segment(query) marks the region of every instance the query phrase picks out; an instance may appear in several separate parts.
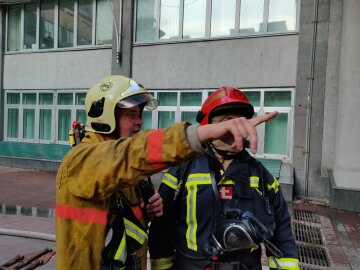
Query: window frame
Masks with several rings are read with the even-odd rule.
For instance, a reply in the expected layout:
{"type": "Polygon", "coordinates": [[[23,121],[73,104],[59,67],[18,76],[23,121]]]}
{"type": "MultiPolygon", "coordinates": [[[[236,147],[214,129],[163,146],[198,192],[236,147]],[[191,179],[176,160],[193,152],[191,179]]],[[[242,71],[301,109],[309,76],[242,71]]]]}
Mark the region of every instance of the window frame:
{"type": "MultiPolygon", "coordinates": [[[[257,154],[255,156],[259,158],[265,158],[287,160],[291,160],[293,152],[292,148],[293,142],[294,103],[295,93],[295,88],[289,87],[284,88],[251,88],[253,89],[239,88],[246,94],[249,92],[260,92],[260,101],[259,106],[254,106],[254,110],[256,114],[261,115],[274,111],[287,114],[288,118],[287,127],[287,142],[286,146],[287,150],[287,154],[272,154],[264,152],[265,146],[265,124],[257,125],[257,129],[259,141],[257,154]],[[265,92],[291,92],[290,106],[281,106],[265,107],[264,102],[265,92]]],[[[156,129],[158,128],[159,120],[159,111],[171,111],[175,112],[175,123],[181,121],[181,112],[196,112],[200,110],[201,106],[180,106],[180,99],[181,93],[188,92],[202,92],[202,98],[201,105],[204,102],[210,93],[215,91],[217,89],[198,89],[194,90],[162,89],[148,89],[153,94],[155,98],[158,98],[158,93],[165,92],[177,92],[177,105],[169,106],[158,106],[154,111],[149,111],[151,114],[151,128],[156,129]]],[[[193,124],[197,124],[195,121],[193,124]]]]}
{"type": "MultiPolygon", "coordinates": [[[[62,144],[67,145],[69,144],[68,139],[64,141],[58,139],[58,132],[59,128],[58,121],[59,110],[63,109],[67,109],[71,110],[71,121],[76,120],[76,110],[85,110],[85,105],[75,105],[76,94],[81,93],[86,93],[87,90],[78,89],[73,91],[65,90],[37,90],[39,91],[31,90],[5,90],[5,96],[4,100],[5,104],[4,113],[4,141],[27,142],[35,143],[56,144],[62,144]],[[40,139],[40,133],[39,129],[40,125],[40,109],[49,109],[52,111],[51,120],[51,138],[48,140],[40,139]],[[30,139],[24,138],[23,129],[23,117],[24,109],[35,109],[35,127],[34,138],[30,139]],[[19,109],[18,128],[18,138],[11,138],[7,136],[8,118],[8,108],[19,109]],[[72,105],[57,105],[59,93],[72,93],[72,105]],[[49,93],[53,94],[53,104],[39,104],[40,99],[39,95],[44,93],[49,93]],[[20,104],[7,104],[7,93],[16,93],[20,94],[20,104]],[[22,99],[23,99],[23,95],[28,93],[36,93],[36,104],[23,104],[22,99]]],[[[72,127],[68,127],[69,130],[72,127]]]]}
{"type": "MultiPolygon", "coordinates": [[[[96,47],[97,48],[107,48],[112,47],[112,43],[108,44],[97,45],[96,42],[97,10],[97,0],[92,0],[92,30],[91,28],[92,37],[91,44],[85,45],[77,45],[78,33],[78,0],[74,0],[74,11],[73,34],[73,42],[72,46],[66,47],[58,47],[59,37],[59,0],[54,0],[54,41],[53,48],[40,48],[40,10],[41,0],[35,0],[24,3],[20,3],[7,6],[5,20],[6,29],[5,30],[5,53],[11,53],[38,52],[43,52],[58,50],[83,49],[96,47]],[[8,50],[9,12],[9,6],[19,5],[21,9],[21,15],[20,22],[21,26],[20,35],[20,50],[8,50]],[[36,12],[36,43],[33,48],[26,49],[24,43],[24,35],[25,5],[35,3],[37,4],[36,12]]],[[[113,17],[113,3],[111,3],[111,14],[113,17]]],[[[113,30],[113,21],[111,26],[113,30]]]]}
{"type": "Polygon", "coordinates": [[[180,0],[178,31],[178,38],[166,39],[161,39],[160,36],[161,4],[161,0],[155,0],[156,4],[155,33],[155,39],[151,41],[137,41],[137,16],[138,0],[136,0],[134,5],[133,38],[133,45],[139,45],[153,43],[162,43],[189,42],[208,40],[243,38],[255,36],[267,36],[282,35],[297,34],[299,31],[300,0],[294,0],[296,9],[295,14],[295,29],[287,31],[268,32],[269,5],[271,0],[264,0],[263,23],[263,31],[250,33],[240,32],[240,22],[241,0],[236,0],[235,15],[235,23],[233,31],[238,33],[236,33],[224,36],[211,36],[211,18],[212,0],[206,0],[206,6],[205,33],[205,37],[187,39],[183,37],[184,15],[184,0],[180,0]]]}

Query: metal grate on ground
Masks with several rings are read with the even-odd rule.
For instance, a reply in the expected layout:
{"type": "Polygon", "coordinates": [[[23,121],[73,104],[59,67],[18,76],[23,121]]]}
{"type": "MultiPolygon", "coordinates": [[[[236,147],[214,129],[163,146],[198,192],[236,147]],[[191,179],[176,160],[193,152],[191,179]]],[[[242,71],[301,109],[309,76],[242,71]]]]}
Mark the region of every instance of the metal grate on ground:
{"type": "Polygon", "coordinates": [[[301,269],[310,270],[317,270],[330,269],[330,262],[328,252],[326,248],[324,238],[321,231],[321,227],[320,220],[319,216],[314,213],[310,211],[302,210],[298,209],[294,209],[294,217],[292,223],[293,231],[297,246],[299,254],[300,263],[301,269]]]}

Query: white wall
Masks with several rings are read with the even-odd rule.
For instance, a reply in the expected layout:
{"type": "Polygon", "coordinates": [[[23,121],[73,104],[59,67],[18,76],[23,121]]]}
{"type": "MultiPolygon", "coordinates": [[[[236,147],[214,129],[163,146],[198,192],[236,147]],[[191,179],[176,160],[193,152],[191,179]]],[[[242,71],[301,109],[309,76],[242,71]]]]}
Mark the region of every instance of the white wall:
{"type": "Polygon", "coordinates": [[[133,60],[132,75],[134,79],[143,83],[147,87],[153,89],[180,88],[180,89],[209,88],[219,87],[225,85],[234,85],[240,87],[274,87],[295,86],[297,61],[298,41],[298,35],[262,37],[202,42],[167,44],[144,46],[137,46],[133,48],[133,60]]]}
{"type": "Polygon", "coordinates": [[[107,49],[89,50],[81,50],[50,52],[28,53],[8,54],[4,56],[4,89],[67,89],[88,88],[97,81],[105,76],[111,75],[111,48],[107,49]]]}
{"type": "Polygon", "coordinates": [[[360,55],[359,51],[360,45],[360,34],[359,30],[360,24],[360,1],[356,0],[343,1],[343,15],[342,34],[340,58],[339,90],[336,134],[335,155],[334,177],[337,186],[341,187],[356,188],[360,189],[360,122],[359,118],[360,112],[360,55]]]}

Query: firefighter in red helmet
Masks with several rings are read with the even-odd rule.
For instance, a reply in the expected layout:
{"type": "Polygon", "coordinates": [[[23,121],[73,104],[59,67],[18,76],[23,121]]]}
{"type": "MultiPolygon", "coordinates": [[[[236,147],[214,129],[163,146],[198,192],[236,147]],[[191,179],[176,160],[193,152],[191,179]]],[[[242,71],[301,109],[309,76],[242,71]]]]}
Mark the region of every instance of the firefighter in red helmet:
{"type": "MultiPolygon", "coordinates": [[[[236,149],[225,141],[217,139],[207,143],[207,152],[195,160],[187,162],[176,168],[170,168],[164,176],[159,189],[164,205],[164,213],[162,217],[154,219],[150,227],[149,245],[152,269],[195,270],[213,269],[228,270],[262,269],[261,262],[261,249],[260,244],[265,244],[270,269],[300,269],[297,251],[291,228],[290,216],[278,180],[271,175],[265,167],[245,150],[236,149]]],[[[201,126],[215,123],[221,123],[237,119],[245,123],[254,116],[254,108],[244,93],[236,88],[224,86],[218,89],[207,98],[197,116],[197,120],[201,126]]]]}

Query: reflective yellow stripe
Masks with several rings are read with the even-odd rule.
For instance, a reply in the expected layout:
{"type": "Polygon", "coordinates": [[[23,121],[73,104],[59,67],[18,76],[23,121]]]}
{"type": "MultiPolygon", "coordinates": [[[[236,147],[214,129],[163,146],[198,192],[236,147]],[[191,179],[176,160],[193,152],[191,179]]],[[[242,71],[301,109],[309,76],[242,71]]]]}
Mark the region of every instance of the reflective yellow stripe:
{"type": "Polygon", "coordinates": [[[278,187],[280,186],[279,180],[278,182],[277,180],[274,176],[274,182],[270,185],[269,183],[268,186],[269,191],[270,189],[274,189],[274,192],[277,193],[279,189],[278,187]]]}
{"type": "Polygon", "coordinates": [[[228,179],[224,178],[217,184],[220,185],[235,185],[235,181],[231,180],[233,179],[228,179]]]}
{"type": "Polygon", "coordinates": [[[120,261],[122,261],[124,264],[126,261],[127,254],[126,243],[126,236],[124,232],[119,246],[115,254],[114,259],[120,261]]]}
{"type": "Polygon", "coordinates": [[[250,186],[256,188],[258,188],[259,184],[259,177],[257,176],[250,176],[250,186]]]}
{"type": "Polygon", "coordinates": [[[162,183],[166,184],[168,186],[173,189],[176,189],[178,184],[178,179],[172,175],[168,173],[165,173],[162,180],[162,183]]]}
{"type": "Polygon", "coordinates": [[[279,258],[269,257],[269,262],[268,264],[269,268],[273,268],[277,269],[277,266],[274,260],[276,260],[280,267],[285,270],[300,270],[299,261],[297,258],[279,258]]]}
{"type": "Polygon", "coordinates": [[[186,186],[193,185],[207,184],[211,184],[211,182],[210,173],[194,173],[189,175],[187,180],[186,182],[186,186]]]}
{"type": "Polygon", "coordinates": [[[134,239],[142,245],[147,238],[147,233],[139,227],[133,223],[129,220],[125,218],[124,217],[124,221],[126,234],[134,239]]]}
{"type": "Polygon", "coordinates": [[[187,245],[189,249],[197,251],[198,247],[197,246],[197,242],[196,235],[197,229],[196,208],[196,203],[197,185],[189,185],[187,188],[188,193],[186,198],[187,204],[187,209],[186,220],[187,226],[186,235],[187,245]]]}
{"type": "Polygon", "coordinates": [[[173,257],[166,257],[168,258],[153,259],[149,260],[151,261],[151,269],[155,270],[159,270],[168,269],[172,267],[173,265],[173,257]]]}

